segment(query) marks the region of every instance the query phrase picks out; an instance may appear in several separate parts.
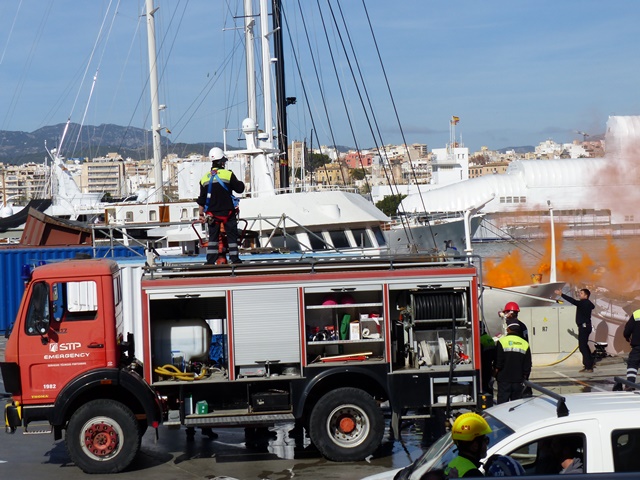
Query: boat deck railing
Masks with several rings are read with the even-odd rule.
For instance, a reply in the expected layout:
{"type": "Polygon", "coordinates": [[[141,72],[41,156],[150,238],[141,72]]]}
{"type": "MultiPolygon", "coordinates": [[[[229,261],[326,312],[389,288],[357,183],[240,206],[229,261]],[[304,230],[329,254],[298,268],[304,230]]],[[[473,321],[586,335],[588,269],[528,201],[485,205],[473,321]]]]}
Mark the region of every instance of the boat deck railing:
{"type": "MultiPolygon", "coordinates": [[[[240,217],[239,222],[239,230],[245,232],[245,243],[250,244],[251,240],[260,237],[267,237],[259,248],[255,244],[251,247],[242,249],[240,253],[261,250],[274,250],[287,252],[293,250],[301,250],[309,252],[318,251],[338,254],[343,253],[388,253],[388,245],[381,245],[370,247],[358,247],[338,248],[326,241],[322,236],[306,227],[287,215],[283,214],[278,216],[272,216],[240,217]],[[306,233],[309,241],[321,245],[320,249],[314,249],[311,244],[307,244],[296,235],[301,232],[306,233]],[[278,244],[274,243],[277,237],[278,244]]],[[[142,236],[134,234],[157,228],[194,230],[196,236],[178,242],[187,248],[186,244],[196,242],[202,246],[202,240],[206,238],[207,232],[195,219],[174,222],[116,223],[90,225],[94,247],[107,245],[112,248],[119,247],[129,248],[134,254],[141,255],[132,247],[141,247],[145,249],[163,248],[169,244],[172,232],[167,231],[165,235],[150,237],[145,234],[142,236]]]]}

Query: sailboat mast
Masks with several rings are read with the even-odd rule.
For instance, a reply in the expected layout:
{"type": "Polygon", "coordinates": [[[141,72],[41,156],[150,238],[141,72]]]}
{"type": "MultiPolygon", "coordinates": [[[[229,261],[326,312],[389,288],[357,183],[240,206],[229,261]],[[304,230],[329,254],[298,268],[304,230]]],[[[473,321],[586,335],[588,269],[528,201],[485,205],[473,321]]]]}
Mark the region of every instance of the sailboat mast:
{"type": "Polygon", "coordinates": [[[272,104],[271,87],[271,56],[269,36],[270,34],[268,18],[269,18],[267,0],[260,0],[260,21],[261,35],[262,57],[263,91],[264,103],[264,130],[265,134],[260,143],[262,148],[273,149],[273,127],[272,112],[273,108],[272,104]]]}
{"type": "Polygon", "coordinates": [[[287,102],[285,91],[284,51],[283,46],[282,23],[281,0],[272,0],[272,17],[274,45],[274,52],[276,60],[275,67],[276,93],[277,129],[278,135],[278,147],[281,153],[279,158],[280,182],[280,187],[286,190],[289,186],[289,179],[288,136],[286,110],[287,102]]]}
{"type": "Polygon", "coordinates": [[[152,128],[154,163],[154,171],[155,187],[154,202],[162,202],[164,198],[163,185],[161,142],[161,137],[160,133],[161,129],[159,111],[157,62],[155,31],[155,22],[154,15],[156,11],[153,0],[146,0],[146,10],[149,64],[150,86],[152,117],[152,128]]]}
{"type": "Polygon", "coordinates": [[[253,0],[244,0],[245,30],[245,50],[247,93],[247,116],[257,122],[256,89],[255,67],[254,40],[254,32],[255,20],[253,16],[253,9],[252,4],[253,0]]]}

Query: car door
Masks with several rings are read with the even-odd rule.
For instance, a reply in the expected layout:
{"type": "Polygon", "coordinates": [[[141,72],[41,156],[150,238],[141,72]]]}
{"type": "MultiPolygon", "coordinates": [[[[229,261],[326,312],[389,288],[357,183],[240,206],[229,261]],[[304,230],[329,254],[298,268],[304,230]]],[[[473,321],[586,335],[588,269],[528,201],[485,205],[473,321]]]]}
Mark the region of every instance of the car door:
{"type": "Polygon", "coordinates": [[[555,473],[550,466],[551,458],[555,453],[553,443],[554,439],[574,436],[582,438],[582,448],[579,454],[583,463],[585,473],[601,472],[603,465],[603,448],[601,434],[598,421],[594,419],[567,422],[559,424],[553,424],[520,434],[516,433],[505,439],[489,451],[489,455],[507,455],[518,461],[525,469],[527,475],[531,475],[559,473],[560,466],[555,473]]]}

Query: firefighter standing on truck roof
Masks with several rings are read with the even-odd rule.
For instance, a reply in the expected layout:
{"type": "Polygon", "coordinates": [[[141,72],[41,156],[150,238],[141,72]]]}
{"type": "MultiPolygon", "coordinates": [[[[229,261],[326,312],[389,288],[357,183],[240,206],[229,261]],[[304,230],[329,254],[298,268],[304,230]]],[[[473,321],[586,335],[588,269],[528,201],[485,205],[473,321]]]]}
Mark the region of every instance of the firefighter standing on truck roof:
{"type": "Polygon", "coordinates": [[[486,456],[489,442],[488,434],[492,432],[491,428],[483,417],[475,413],[464,413],[455,419],[451,432],[452,438],[458,449],[458,456],[451,460],[445,469],[445,475],[449,478],[459,478],[480,477],[484,476],[479,469],[482,465],[481,459],[486,456]]]}
{"type": "Polygon", "coordinates": [[[210,171],[200,179],[200,194],[197,200],[199,207],[199,218],[201,223],[208,222],[209,240],[207,248],[207,264],[217,264],[219,257],[219,245],[221,224],[224,225],[227,239],[230,263],[240,263],[238,245],[237,210],[232,192],[243,193],[246,186],[229,170],[223,169],[227,160],[222,149],[215,147],[210,150],[209,157],[212,162],[210,171]]]}

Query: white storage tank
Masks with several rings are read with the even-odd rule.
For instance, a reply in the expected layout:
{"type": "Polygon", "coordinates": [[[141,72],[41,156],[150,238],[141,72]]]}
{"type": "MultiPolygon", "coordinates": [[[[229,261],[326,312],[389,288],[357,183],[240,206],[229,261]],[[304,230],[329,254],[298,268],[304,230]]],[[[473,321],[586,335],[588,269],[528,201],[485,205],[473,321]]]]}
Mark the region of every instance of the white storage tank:
{"type": "Polygon", "coordinates": [[[211,331],[207,322],[203,319],[181,319],[177,320],[156,320],[152,322],[152,340],[153,366],[161,366],[173,363],[173,357],[182,357],[184,362],[207,359],[211,340],[211,331]]]}

